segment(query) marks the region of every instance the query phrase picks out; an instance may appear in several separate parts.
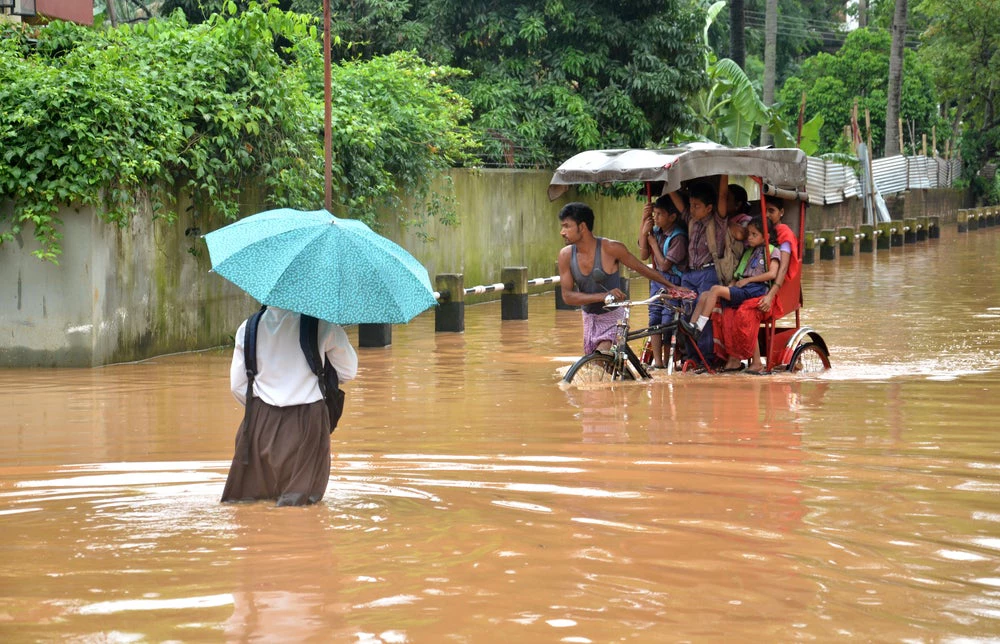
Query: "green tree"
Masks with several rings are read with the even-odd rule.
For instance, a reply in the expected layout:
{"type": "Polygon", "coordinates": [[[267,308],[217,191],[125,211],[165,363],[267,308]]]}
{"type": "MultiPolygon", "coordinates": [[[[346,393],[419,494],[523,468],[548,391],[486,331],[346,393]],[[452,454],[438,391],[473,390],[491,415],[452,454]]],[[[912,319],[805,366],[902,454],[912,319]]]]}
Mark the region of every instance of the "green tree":
{"type": "MultiPolygon", "coordinates": [[[[14,26],[0,32],[0,199],[13,202],[13,213],[0,216],[0,244],[29,227],[40,244],[35,255],[55,262],[60,251],[57,211],[65,203],[95,204],[105,220],[125,224],[135,211],[133,197],[149,190],[156,206],[181,190],[193,196],[199,212],[214,212],[230,218],[237,216],[241,196],[248,190],[262,190],[267,205],[314,208],[322,204],[323,68],[317,35],[309,17],[251,5],[246,12],[212,16],[206,23],[189,27],[182,14],[116,29],[92,29],[56,22],[41,30],[34,45],[14,26]]],[[[466,161],[473,140],[461,122],[469,116],[469,105],[444,83],[455,70],[428,65],[411,54],[402,54],[338,66],[333,71],[336,102],[333,129],[337,199],[343,213],[373,222],[378,208],[397,205],[401,190],[418,198],[416,210],[398,212],[404,219],[425,214],[421,198],[436,203],[428,187],[448,166],[466,161]]],[[[157,207],[158,214],[171,216],[170,208],[157,207]]]]}
{"type": "Polygon", "coordinates": [[[706,83],[701,63],[703,52],[698,35],[703,19],[701,11],[679,0],[630,0],[614,3],[592,0],[566,4],[558,0],[519,0],[501,3],[484,0],[426,0],[418,11],[419,20],[431,30],[419,52],[432,60],[469,70],[471,75],[453,86],[472,101],[475,111],[474,126],[483,140],[485,157],[547,166],[583,149],[598,147],[640,147],[667,136],[690,124],[685,102],[706,83]]]}
{"type": "MultiPolygon", "coordinates": [[[[820,132],[819,149],[824,152],[842,152],[847,150],[847,143],[842,137],[843,127],[849,124],[853,103],[857,98],[860,114],[868,108],[871,118],[873,147],[880,150],[884,144],[891,35],[882,30],[872,29],[858,29],[851,33],[836,54],[821,53],[805,61],[798,75],[787,80],[778,95],[780,117],[792,123],[797,119],[801,95],[804,90],[807,96],[806,116],[821,115],[824,124],[820,132]]],[[[915,52],[909,50],[905,52],[904,64],[907,71],[902,86],[900,116],[905,122],[912,122],[917,133],[930,133],[941,121],[937,112],[937,95],[931,68],[917,57],[915,52]]]]}
{"type": "Polygon", "coordinates": [[[966,174],[980,194],[993,193],[989,200],[995,203],[998,198],[995,188],[976,175],[984,163],[996,161],[1000,147],[1000,110],[997,103],[1000,86],[1000,4],[995,0],[980,2],[963,2],[956,0],[925,0],[917,5],[915,12],[926,19],[928,26],[923,36],[924,45],[920,51],[920,59],[932,68],[953,136],[961,138],[960,147],[966,174]]]}

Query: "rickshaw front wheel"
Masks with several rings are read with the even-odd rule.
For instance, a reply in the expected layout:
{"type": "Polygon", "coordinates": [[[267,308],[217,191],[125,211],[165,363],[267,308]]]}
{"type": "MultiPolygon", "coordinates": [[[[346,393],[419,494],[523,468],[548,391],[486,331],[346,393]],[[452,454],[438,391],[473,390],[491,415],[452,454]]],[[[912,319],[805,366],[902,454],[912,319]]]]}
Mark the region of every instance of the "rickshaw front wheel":
{"type": "Polygon", "coordinates": [[[787,369],[788,371],[798,373],[816,373],[821,372],[830,368],[830,363],[829,356],[826,350],[816,342],[806,342],[797,347],[793,353],[787,369]]]}

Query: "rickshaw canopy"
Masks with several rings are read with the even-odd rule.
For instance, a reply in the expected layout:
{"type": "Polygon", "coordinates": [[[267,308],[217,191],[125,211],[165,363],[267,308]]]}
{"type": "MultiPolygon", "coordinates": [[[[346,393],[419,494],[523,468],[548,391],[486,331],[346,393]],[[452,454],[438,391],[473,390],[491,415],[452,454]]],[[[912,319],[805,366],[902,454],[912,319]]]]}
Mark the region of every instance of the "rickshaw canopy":
{"type": "Polygon", "coordinates": [[[807,155],[799,148],[732,148],[713,143],[695,142],[664,149],[627,149],[595,150],[579,153],[563,163],[555,172],[548,188],[548,199],[554,200],[565,194],[569,186],[588,183],[606,184],[620,182],[664,182],[663,194],[675,191],[687,180],[722,174],[759,177],[774,186],[794,190],[804,186],[807,178],[807,155]]]}

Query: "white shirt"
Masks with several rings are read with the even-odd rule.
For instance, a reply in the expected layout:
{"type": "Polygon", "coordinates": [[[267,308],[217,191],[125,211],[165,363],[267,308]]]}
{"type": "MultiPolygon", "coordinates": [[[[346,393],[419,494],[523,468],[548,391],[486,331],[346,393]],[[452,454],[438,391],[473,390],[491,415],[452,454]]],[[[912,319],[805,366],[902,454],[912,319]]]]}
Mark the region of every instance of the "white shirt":
{"type": "MultiPolygon", "coordinates": [[[[269,306],[262,316],[258,327],[256,348],[258,373],[254,382],[254,395],[272,406],[284,407],[312,403],[322,399],[317,376],[311,371],[299,343],[300,316],[296,313],[269,306]]],[[[358,363],[357,355],[341,326],[318,320],[318,350],[336,370],[341,383],[356,378],[358,363]]],[[[244,340],[246,321],[237,330],[230,377],[232,394],[241,404],[245,404],[247,381],[244,353],[244,340]]]]}

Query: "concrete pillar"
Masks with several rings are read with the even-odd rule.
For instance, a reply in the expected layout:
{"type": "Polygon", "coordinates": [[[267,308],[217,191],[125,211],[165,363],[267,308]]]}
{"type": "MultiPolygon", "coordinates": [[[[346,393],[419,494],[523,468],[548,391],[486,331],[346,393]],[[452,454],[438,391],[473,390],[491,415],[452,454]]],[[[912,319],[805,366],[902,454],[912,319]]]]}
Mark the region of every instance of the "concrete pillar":
{"type": "Polygon", "coordinates": [[[890,245],[893,247],[901,247],[903,244],[903,232],[904,222],[901,220],[894,220],[890,222],[890,245]]]}
{"type": "Polygon", "coordinates": [[[977,209],[971,209],[967,211],[967,220],[968,230],[971,232],[978,230],[979,226],[978,217],[978,213],[977,209]]]}
{"type": "Polygon", "coordinates": [[[940,239],[940,217],[928,217],[928,239],[940,239]]]}
{"type": "Polygon", "coordinates": [[[359,339],[358,343],[360,347],[383,347],[391,345],[392,341],[392,324],[358,324],[358,335],[359,339]]]}
{"type": "Polygon", "coordinates": [[[858,231],[864,236],[860,239],[859,246],[859,252],[864,253],[873,253],[875,246],[875,228],[871,225],[861,225],[858,231]]]}
{"type": "Polygon", "coordinates": [[[447,273],[436,275],[435,280],[435,288],[442,296],[435,311],[435,332],[464,332],[464,274],[457,274],[447,273]]]}
{"type": "Polygon", "coordinates": [[[855,232],[853,228],[844,227],[839,229],[838,236],[845,238],[839,243],[839,253],[841,257],[852,256],[854,255],[855,242],[855,232]]]}
{"type": "Polygon", "coordinates": [[[916,241],[918,242],[927,241],[928,237],[929,223],[929,217],[921,217],[917,219],[916,241]]]}
{"type": "Polygon", "coordinates": [[[806,231],[803,236],[804,240],[804,250],[802,260],[802,264],[813,264],[815,261],[815,233],[806,231]]]}
{"type": "Polygon", "coordinates": [[[834,240],[836,234],[834,230],[820,230],[820,236],[823,240],[823,241],[820,247],[820,260],[834,260],[836,257],[836,246],[834,240]]]}
{"type": "Polygon", "coordinates": [[[956,216],[957,224],[957,233],[963,233],[968,232],[969,228],[968,222],[969,218],[969,211],[965,209],[959,209],[956,216]]]}
{"type": "Polygon", "coordinates": [[[903,221],[903,240],[904,244],[911,244],[916,242],[917,238],[917,220],[914,218],[910,218],[903,221]]]}
{"type": "Polygon", "coordinates": [[[504,267],[501,272],[501,282],[505,283],[505,288],[501,295],[501,320],[528,320],[528,267],[504,267]]]}
{"type": "Polygon", "coordinates": [[[889,249],[891,245],[891,234],[892,222],[880,222],[877,226],[878,233],[876,245],[877,250],[882,250],[889,249]]]}

